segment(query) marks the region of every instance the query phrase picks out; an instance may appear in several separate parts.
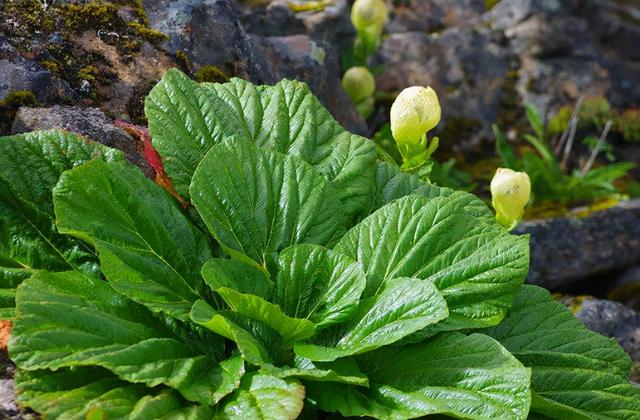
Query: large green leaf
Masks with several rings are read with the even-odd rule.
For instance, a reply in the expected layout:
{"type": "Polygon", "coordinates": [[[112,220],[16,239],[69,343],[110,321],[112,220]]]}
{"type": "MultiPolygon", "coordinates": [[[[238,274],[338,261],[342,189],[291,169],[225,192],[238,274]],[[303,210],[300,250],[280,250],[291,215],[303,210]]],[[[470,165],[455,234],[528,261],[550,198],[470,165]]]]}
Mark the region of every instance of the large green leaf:
{"type": "Polygon", "coordinates": [[[193,306],[190,316],[194,322],[236,343],[244,359],[249,363],[260,366],[271,366],[279,357],[282,341],[281,336],[274,330],[259,321],[253,320],[229,311],[216,311],[203,300],[199,300],[193,306]]]}
{"type": "Polygon", "coordinates": [[[436,330],[459,329],[496,325],[505,316],[528,271],[529,255],[527,237],[510,235],[491,218],[482,214],[481,207],[487,208],[474,196],[460,191],[448,196],[441,196],[431,199],[419,196],[408,196],[395,201],[380,209],[352,229],[344,236],[335,249],[361,263],[367,276],[367,286],[363,295],[371,296],[390,279],[398,277],[411,277],[428,280],[434,283],[445,298],[450,314],[446,321],[435,326],[436,330]]]}
{"type": "Polygon", "coordinates": [[[434,198],[440,196],[450,196],[454,191],[447,188],[439,187],[435,185],[425,183],[416,176],[402,171],[397,165],[387,162],[378,162],[376,168],[376,184],[373,199],[368,214],[395,200],[408,195],[418,195],[430,198],[434,198]]]}
{"type": "Polygon", "coordinates": [[[331,361],[341,357],[366,352],[395,342],[406,336],[444,319],[448,316],[446,303],[431,281],[408,278],[398,278],[387,281],[385,289],[373,297],[363,300],[349,323],[327,331],[328,343],[311,344],[307,343],[297,343],[294,347],[296,354],[314,361],[331,361]]]}
{"type": "Polygon", "coordinates": [[[136,420],[167,418],[175,418],[179,415],[182,419],[204,420],[212,418],[213,413],[209,408],[187,402],[174,392],[167,389],[160,391],[151,389],[141,384],[132,384],[121,380],[106,370],[98,368],[81,367],[77,368],[60,369],[54,372],[48,371],[38,371],[34,372],[20,371],[16,377],[17,399],[21,406],[29,407],[49,418],[61,418],[73,420],[83,420],[89,418],[98,418],[136,420]]]}
{"type": "Polygon", "coordinates": [[[218,364],[193,343],[186,343],[170,331],[161,320],[153,316],[146,308],[131,301],[118,294],[104,281],[75,272],[52,273],[40,271],[20,285],[17,296],[17,310],[19,315],[15,320],[9,351],[14,362],[23,370],[52,369],[75,366],[100,366],[117,374],[121,379],[150,386],[164,384],[180,391],[185,398],[205,404],[214,404],[237,387],[244,370],[243,361],[238,357],[218,364]]]}
{"type": "Polygon", "coordinates": [[[264,420],[279,420],[296,419],[302,410],[305,393],[304,387],[294,379],[281,379],[273,376],[257,373],[244,376],[240,387],[229,399],[218,414],[220,419],[234,419],[243,420],[247,419],[264,420]]]}
{"type": "Polygon", "coordinates": [[[258,148],[245,140],[230,139],[211,148],[196,170],[191,187],[192,200],[208,228],[225,250],[235,257],[249,259],[264,269],[275,267],[278,252],[293,244],[303,243],[332,244],[343,234],[345,220],[342,214],[340,203],[332,187],[304,161],[280,153],[258,148]]]}
{"type": "Polygon", "coordinates": [[[124,159],[122,153],[63,131],[44,131],[0,138],[0,290],[0,318],[11,316],[14,303],[15,287],[35,270],[40,269],[63,271],[74,269],[89,272],[98,272],[97,259],[90,248],[73,238],[59,234],[55,226],[51,190],[56,184],[62,172],[93,159],[109,161],[119,161],[124,159]]]}
{"type": "Polygon", "coordinates": [[[242,293],[250,293],[265,299],[269,300],[272,294],[273,288],[273,282],[269,280],[266,273],[252,265],[237,260],[216,258],[206,262],[202,268],[202,274],[205,281],[211,289],[214,291],[220,288],[227,287],[242,293]]]}
{"type": "Polygon", "coordinates": [[[284,343],[291,343],[297,340],[303,340],[312,336],[315,332],[315,327],[313,323],[307,319],[293,318],[284,314],[278,305],[269,302],[255,295],[241,293],[229,288],[219,288],[216,291],[234,313],[263,323],[272,329],[280,335],[284,343]]]}
{"type": "Polygon", "coordinates": [[[204,262],[212,257],[211,251],[205,235],[186,218],[174,200],[160,187],[149,180],[136,168],[128,164],[93,161],[63,174],[53,193],[58,226],[59,230],[87,241],[94,245],[100,256],[101,268],[113,288],[132,299],[147,306],[153,311],[163,311],[179,319],[187,320],[192,304],[201,296],[206,296],[208,291],[200,274],[200,270],[204,262]]]}
{"type": "Polygon", "coordinates": [[[229,137],[238,136],[259,146],[301,158],[312,166],[330,182],[337,192],[347,215],[353,215],[367,209],[372,191],[376,158],[375,145],[371,141],[345,131],[313,95],[305,84],[297,81],[283,80],[274,86],[255,86],[248,82],[236,78],[225,84],[197,84],[177,70],[170,70],[152,90],[146,100],[145,109],[154,145],[162,157],[168,174],[172,177],[178,192],[185,196],[189,194],[188,188],[197,165],[211,147],[229,137]]]}
{"type": "Polygon", "coordinates": [[[309,397],[318,402],[319,408],[329,411],[338,411],[347,416],[376,416],[380,418],[412,418],[435,414],[445,414],[461,418],[483,419],[492,418],[526,419],[531,399],[529,387],[530,372],[495,340],[480,334],[465,335],[455,332],[446,332],[428,342],[402,347],[386,347],[358,357],[358,364],[370,381],[370,389],[347,387],[335,389],[319,384],[308,387],[309,397]]]}
{"type": "Polygon", "coordinates": [[[628,419],[636,418],[640,412],[640,389],[628,382],[627,378],[631,365],[631,359],[615,341],[590,331],[561,304],[553,300],[546,290],[533,286],[524,286],[514,303],[513,308],[502,323],[486,332],[499,341],[526,366],[532,368],[532,388],[535,393],[532,410],[554,418],[628,419]]]}
{"type": "Polygon", "coordinates": [[[359,266],[352,260],[343,255],[317,245],[297,245],[286,249],[280,254],[279,271],[276,282],[275,299],[285,313],[293,317],[310,319],[318,328],[324,328],[331,325],[345,321],[356,309],[366,282],[364,274],[359,266]]]}
{"type": "Polygon", "coordinates": [[[350,384],[364,386],[368,386],[369,382],[367,376],[362,373],[355,362],[352,358],[344,358],[331,362],[313,362],[308,359],[296,356],[294,362],[295,367],[287,367],[271,369],[262,369],[271,375],[281,378],[295,377],[307,381],[329,382],[350,384]]]}

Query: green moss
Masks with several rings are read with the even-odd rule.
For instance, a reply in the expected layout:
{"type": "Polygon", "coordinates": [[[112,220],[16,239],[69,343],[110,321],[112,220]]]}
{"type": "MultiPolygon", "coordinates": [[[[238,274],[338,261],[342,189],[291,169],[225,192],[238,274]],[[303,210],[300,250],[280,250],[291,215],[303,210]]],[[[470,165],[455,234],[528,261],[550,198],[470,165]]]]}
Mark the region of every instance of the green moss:
{"type": "Polygon", "coordinates": [[[167,36],[149,27],[147,17],[142,6],[141,0],[122,0],[77,2],[68,4],[57,0],[44,9],[41,0],[0,1],[0,32],[11,38],[18,49],[28,53],[32,51],[36,34],[38,38],[36,56],[42,66],[65,80],[75,89],[79,88],[84,80],[89,81],[93,87],[87,98],[98,104],[104,99],[103,88],[118,79],[111,63],[99,52],[86,53],[81,36],[86,32],[97,33],[99,38],[105,43],[116,48],[123,62],[130,62],[145,41],[154,44],[166,40],[167,36]],[[48,41],[53,33],[55,41],[48,41]],[[126,13],[118,13],[122,8],[126,13]]]}
{"type": "Polygon", "coordinates": [[[90,82],[94,82],[96,79],[97,74],[98,76],[99,71],[97,67],[93,65],[83,66],[77,73],[77,78],[81,80],[86,80],[90,82]]]}
{"type": "Polygon", "coordinates": [[[44,67],[44,68],[48,70],[53,74],[59,74],[59,68],[58,64],[54,61],[50,60],[44,60],[39,63],[44,67]]]}
{"type": "Polygon", "coordinates": [[[191,73],[191,69],[192,67],[188,56],[186,52],[180,50],[176,50],[175,55],[175,59],[178,66],[181,70],[187,73],[191,73]]]}
{"type": "Polygon", "coordinates": [[[567,128],[569,124],[570,119],[573,112],[573,107],[569,106],[564,106],[559,109],[558,113],[551,118],[547,127],[547,131],[552,135],[559,134],[563,133],[567,128]]]}
{"type": "Polygon", "coordinates": [[[156,30],[152,29],[145,25],[137,22],[129,22],[128,26],[134,30],[139,37],[146,40],[151,43],[156,44],[164,41],[169,39],[168,35],[156,30]]]}
{"type": "Polygon", "coordinates": [[[225,82],[229,80],[229,76],[217,67],[213,65],[208,64],[199,68],[194,75],[196,80],[199,82],[216,82],[221,83],[225,82]]]}
{"type": "Polygon", "coordinates": [[[29,91],[19,90],[8,92],[4,99],[0,100],[0,135],[4,135],[10,132],[12,123],[19,108],[23,106],[30,107],[34,107],[39,105],[38,101],[33,93],[29,91]]]}
{"type": "Polygon", "coordinates": [[[500,1],[501,0],[485,0],[485,8],[488,12],[490,10],[497,5],[500,1]]]}
{"type": "Polygon", "coordinates": [[[608,120],[617,117],[609,102],[603,96],[593,96],[585,99],[580,109],[579,114],[580,127],[585,128],[591,126],[595,126],[598,130],[602,130],[608,120]]]}
{"type": "Polygon", "coordinates": [[[635,142],[640,142],[640,109],[627,109],[616,121],[615,127],[618,132],[622,134],[623,138],[628,141],[635,142]]]}

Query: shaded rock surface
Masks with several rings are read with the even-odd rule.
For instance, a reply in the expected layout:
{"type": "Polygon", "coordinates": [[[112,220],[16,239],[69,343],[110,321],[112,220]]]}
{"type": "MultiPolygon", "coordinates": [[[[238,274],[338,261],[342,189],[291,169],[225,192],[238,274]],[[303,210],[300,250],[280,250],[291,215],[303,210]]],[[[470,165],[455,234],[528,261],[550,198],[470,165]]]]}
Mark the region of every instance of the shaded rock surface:
{"type": "Polygon", "coordinates": [[[420,32],[393,33],[387,36],[374,60],[375,64],[383,66],[384,70],[377,78],[377,88],[386,91],[397,92],[408,86],[417,85],[431,85],[438,92],[442,103],[443,117],[439,127],[441,131],[454,132],[458,135],[464,135],[465,139],[449,138],[448,146],[460,151],[479,144],[481,139],[490,137],[490,123],[497,120],[512,58],[511,52],[500,47],[489,30],[483,29],[462,28],[454,27],[436,36],[420,32]]]}
{"type": "Polygon", "coordinates": [[[39,130],[44,130],[56,128],[67,130],[81,135],[110,147],[114,147],[123,151],[129,161],[141,168],[149,178],[154,175],[154,171],[147,163],[142,156],[142,144],[121,129],[115,126],[112,121],[103,112],[96,108],[65,106],[56,105],[50,108],[20,108],[13,123],[12,134],[16,134],[39,130]]]}
{"type": "Polygon", "coordinates": [[[535,104],[545,116],[555,112],[560,106],[574,103],[582,95],[604,95],[614,106],[624,108],[636,105],[640,100],[640,59],[637,46],[640,39],[640,19],[633,17],[640,9],[630,2],[597,0],[501,0],[489,12],[482,0],[425,1],[406,0],[389,2],[393,7],[382,44],[374,62],[385,69],[377,78],[379,89],[394,91],[416,84],[435,86],[442,102],[443,118],[439,128],[443,146],[456,152],[474,150],[492,141],[491,124],[497,121],[505,126],[512,126],[523,119],[522,104],[527,101],[535,104]]]}
{"type": "Polygon", "coordinates": [[[330,5],[320,10],[312,10],[295,12],[291,9],[289,0],[275,0],[265,4],[253,5],[244,7],[240,4],[241,11],[240,16],[246,31],[254,35],[271,36],[307,35],[316,41],[324,42],[336,48],[337,51],[341,51],[352,43],[355,35],[355,31],[350,20],[350,6],[346,0],[336,0],[330,5]]]}
{"type": "Polygon", "coordinates": [[[531,263],[527,282],[539,285],[554,291],[564,291],[571,290],[590,277],[604,275],[599,281],[608,284],[608,277],[612,271],[631,266],[640,262],[640,199],[620,203],[614,208],[594,213],[584,218],[562,218],[524,222],[513,233],[531,235],[531,263]]]}
{"type": "Polygon", "coordinates": [[[604,300],[587,297],[565,297],[562,300],[589,329],[608,337],[614,337],[631,357],[636,362],[640,361],[640,314],[628,307],[622,304],[608,300],[604,300]]]}
{"type": "Polygon", "coordinates": [[[386,1],[391,10],[390,19],[386,29],[388,33],[418,32],[435,33],[451,27],[467,27],[478,23],[486,10],[485,0],[405,0],[403,1],[386,1]]]}
{"type": "Polygon", "coordinates": [[[170,39],[162,44],[166,51],[171,54],[181,51],[187,54],[192,64],[196,67],[209,64],[217,66],[229,75],[241,77],[259,83],[272,83],[276,81],[273,74],[269,73],[261,54],[254,49],[250,39],[239,21],[234,4],[231,0],[144,0],[142,3],[152,27],[168,35],[170,39]]]}
{"type": "Polygon", "coordinates": [[[49,102],[58,94],[59,84],[50,72],[36,62],[26,58],[19,54],[17,50],[13,47],[5,37],[0,36],[0,100],[4,98],[10,91],[25,90],[32,91],[41,102],[49,102]]]}

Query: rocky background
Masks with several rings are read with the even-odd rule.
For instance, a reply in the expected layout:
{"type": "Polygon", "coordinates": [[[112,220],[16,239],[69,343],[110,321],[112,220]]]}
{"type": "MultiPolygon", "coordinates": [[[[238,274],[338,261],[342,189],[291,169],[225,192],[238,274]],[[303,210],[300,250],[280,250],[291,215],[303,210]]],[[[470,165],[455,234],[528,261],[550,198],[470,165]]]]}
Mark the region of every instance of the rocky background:
{"type": "MultiPolygon", "coordinates": [[[[636,0],[389,0],[391,13],[382,44],[372,60],[377,69],[377,89],[388,92],[390,100],[379,99],[375,116],[364,122],[341,87],[340,55],[352,44],[355,33],[349,19],[350,1],[334,0],[320,10],[304,10],[308,4],[301,0],[123,0],[101,1],[69,0],[0,0],[0,135],[57,127],[68,129],[125,151],[130,159],[152,177],[153,171],[140,156],[141,144],[112,122],[118,118],[144,125],[143,103],[145,95],[168,68],[178,67],[200,81],[223,82],[234,76],[269,85],[284,77],[305,80],[341,124],[352,131],[371,136],[385,121],[393,94],[410,85],[432,85],[439,94],[444,115],[438,129],[445,154],[457,154],[471,160],[493,148],[491,124],[497,122],[504,127],[516,127],[523,122],[522,105],[525,101],[535,104],[547,116],[584,95],[604,95],[616,108],[638,107],[640,100],[640,5],[636,0]]],[[[528,281],[564,293],[593,295],[598,298],[565,298],[566,302],[591,329],[617,338],[636,360],[640,362],[640,315],[633,310],[640,310],[640,202],[632,201],[582,219],[564,218],[523,223],[517,232],[532,234],[532,266],[528,281]]],[[[9,379],[0,379],[0,418],[22,418],[12,398],[9,379]]],[[[640,165],[640,146],[621,145],[615,151],[640,165]]],[[[8,366],[2,377],[9,377],[12,369],[8,366]]]]}

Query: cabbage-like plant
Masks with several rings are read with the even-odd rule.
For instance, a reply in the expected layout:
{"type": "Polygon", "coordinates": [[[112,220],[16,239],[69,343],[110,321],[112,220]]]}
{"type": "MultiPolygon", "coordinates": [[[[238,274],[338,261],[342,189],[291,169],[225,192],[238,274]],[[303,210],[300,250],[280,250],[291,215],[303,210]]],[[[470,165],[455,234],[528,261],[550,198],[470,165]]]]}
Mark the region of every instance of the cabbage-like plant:
{"type": "Polygon", "coordinates": [[[614,341],[589,331],[544,290],[522,284],[528,268],[528,237],[511,235],[496,222],[490,210],[476,196],[431,186],[389,164],[378,161],[373,143],[341,128],[302,83],[285,80],[274,86],[255,86],[239,79],[223,84],[196,84],[177,71],[170,71],[148,96],[146,107],[151,135],[176,190],[194,205],[185,210],[176,199],[124,160],[121,154],[67,133],[53,131],[0,138],[0,275],[6,316],[15,315],[9,354],[17,366],[16,387],[20,403],[50,418],[183,419],[235,418],[284,419],[324,412],[383,418],[413,418],[437,413],[460,418],[526,418],[530,413],[559,418],[635,418],[640,410],[640,392],[626,380],[631,360],[614,341]],[[10,308],[15,293],[15,314],[10,308]]]}

